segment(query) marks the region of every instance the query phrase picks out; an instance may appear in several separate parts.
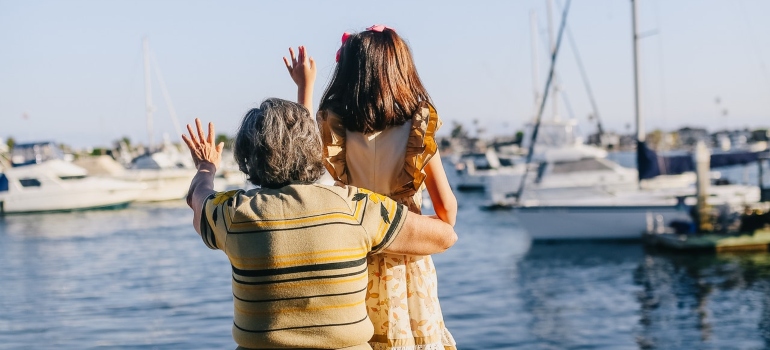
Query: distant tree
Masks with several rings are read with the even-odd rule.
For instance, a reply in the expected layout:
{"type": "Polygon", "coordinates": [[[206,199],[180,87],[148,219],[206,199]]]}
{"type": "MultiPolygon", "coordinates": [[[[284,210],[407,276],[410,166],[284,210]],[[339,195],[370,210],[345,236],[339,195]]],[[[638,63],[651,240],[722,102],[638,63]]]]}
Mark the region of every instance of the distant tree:
{"type": "Polygon", "coordinates": [[[61,143],[58,145],[61,150],[65,153],[74,153],[72,147],[66,144],[62,143],[61,143]]]}
{"type": "Polygon", "coordinates": [[[661,129],[656,129],[646,135],[646,141],[649,147],[657,148],[662,145],[660,144],[663,140],[664,133],[661,129]]]}
{"type": "Polygon", "coordinates": [[[12,150],[14,147],[16,143],[15,139],[11,136],[9,136],[6,142],[7,146],[8,146],[9,150],[12,150]]]}
{"type": "Polygon", "coordinates": [[[131,141],[129,137],[128,136],[124,136],[118,141],[124,143],[126,143],[124,144],[130,148],[131,144],[131,141]]]}
{"type": "Polygon", "coordinates": [[[524,132],[520,130],[515,133],[515,138],[514,142],[517,144],[521,144],[523,141],[524,136],[524,132]]]}
{"type": "Polygon", "coordinates": [[[227,149],[232,149],[233,143],[234,140],[227,135],[225,134],[217,134],[216,137],[215,141],[217,144],[221,142],[224,142],[224,147],[227,149]]]}
{"type": "Polygon", "coordinates": [[[467,132],[464,128],[463,125],[455,121],[451,122],[453,123],[451,134],[450,134],[452,138],[463,138],[467,137],[467,132]]]}

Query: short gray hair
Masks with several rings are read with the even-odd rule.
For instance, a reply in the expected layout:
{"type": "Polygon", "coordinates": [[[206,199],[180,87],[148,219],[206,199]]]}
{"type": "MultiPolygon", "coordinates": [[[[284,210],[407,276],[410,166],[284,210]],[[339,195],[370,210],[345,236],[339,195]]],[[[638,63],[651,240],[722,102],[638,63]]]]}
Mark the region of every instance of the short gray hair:
{"type": "Polygon", "coordinates": [[[318,129],[308,110],[300,104],[276,98],[269,98],[264,100],[258,108],[251,109],[244,117],[234,142],[234,156],[240,170],[248,176],[248,180],[255,185],[270,188],[280,188],[294,181],[305,182],[315,182],[323,175],[322,146],[318,129]]]}

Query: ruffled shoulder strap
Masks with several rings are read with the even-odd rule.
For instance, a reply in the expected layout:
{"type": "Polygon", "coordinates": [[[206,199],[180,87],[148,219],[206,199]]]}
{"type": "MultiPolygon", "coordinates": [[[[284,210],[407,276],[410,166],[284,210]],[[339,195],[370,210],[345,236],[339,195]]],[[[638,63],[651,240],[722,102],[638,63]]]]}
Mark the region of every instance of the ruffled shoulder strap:
{"type": "Polygon", "coordinates": [[[346,158],[346,130],[340,117],[335,113],[329,110],[319,110],[316,118],[319,128],[323,145],[323,163],[332,178],[345,184],[349,184],[348,180],[346,158]]]}
{"type": "Polygon", "coordinates": [[[421,187],[426,177],[425,167],[437,151],[437,144],[435,138],[435,134],[442,124],[442,123],[434,107],[426,101],[423,101],[414,115],[411,120],[412,124],[406,147],[403,171],[399,175],[396,183],[400,185],[394,191],[390,198],[397,199],[414,195],[421,187]]]}

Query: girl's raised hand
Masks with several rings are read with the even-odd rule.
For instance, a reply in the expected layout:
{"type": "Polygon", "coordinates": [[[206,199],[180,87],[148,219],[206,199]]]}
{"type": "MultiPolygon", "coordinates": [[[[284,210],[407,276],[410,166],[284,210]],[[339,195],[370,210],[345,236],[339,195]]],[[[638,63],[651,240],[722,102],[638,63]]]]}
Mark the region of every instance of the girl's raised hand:
{"type": "Polygon", "coordinates": [[[298,56],[295,56],[294,50],[290,47],[289,50],[291,60],[283,57],[284,62],[290,75],[297,86],[301,88],[309,88],[313,86],[316,76],[316,65],[314,59],[308,55],[305,46],[298,46],[298,56]]]}

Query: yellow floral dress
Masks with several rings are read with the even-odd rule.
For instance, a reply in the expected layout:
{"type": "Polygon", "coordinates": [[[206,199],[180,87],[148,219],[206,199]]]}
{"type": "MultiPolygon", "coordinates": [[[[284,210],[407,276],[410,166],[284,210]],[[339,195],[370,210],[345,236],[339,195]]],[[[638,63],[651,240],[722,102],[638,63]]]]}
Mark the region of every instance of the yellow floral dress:
{"type": "MultiPolygon", "coordinates": [[[[392,127],[380,132],[367,135],[346,130],[340,117],[331,110],[319,110],[317,117],[324,146],[325,165],[331,176],[337,181],[383,194],[407,206],[412,212],[421,213],[422,192],[426,175],[424,169],[428,162],[437,151],[435,133],[442,124],[432,105],[424,101],[411,120],[401,126],[392,127]]],[[[456,343],[445,326],[438,299],[436,271],[431,256],[412,256],[385,254],[375,254],[368,257],[369,278],[366,302],[369,316],[374,326],[374,335],[370,342],[374,350],[433,350],[456,349],[456,343]]]]}

